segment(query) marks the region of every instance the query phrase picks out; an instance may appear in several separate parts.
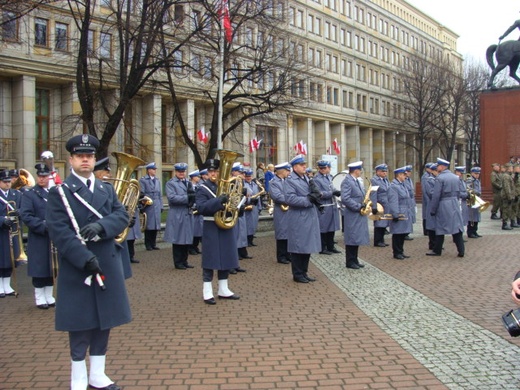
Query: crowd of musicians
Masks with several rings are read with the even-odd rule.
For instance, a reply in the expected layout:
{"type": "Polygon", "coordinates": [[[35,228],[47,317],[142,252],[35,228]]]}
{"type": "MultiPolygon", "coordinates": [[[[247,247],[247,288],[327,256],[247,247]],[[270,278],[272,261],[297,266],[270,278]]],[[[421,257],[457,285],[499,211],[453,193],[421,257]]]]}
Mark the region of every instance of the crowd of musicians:
{"type": "MultiPolygon", "coordinates": [[[[150,251],[159,250],[157,243],[163,209],[163,192],[155,163],[145,164],[146,174],[138,180],[138,199],[136,208],[129,207],[114,188],[108,157],[96,162],[95,155],[100,141],[89,135],[79,135],[68,141],[70,173],[63,182],[53,167],[52,152],[45,152],[33,171],[35,180],[28,171],[0,170],[0,299],[16,295],[16,268],[23,260],[22,230],[27,230],[27,272],[33,281],[35,306],[41,309],[56,307],[56,329],[69,332],[71,359],[71,389],[120,389],[104,373],[110,328],[130,322],[132,316],[124,281],[132,275],[131,263],[140,263],[135,257],[135,241],[144,237],[144,247],[150,251]],[[90,371],[88,375],[85,360],[88,351],[90,358],[90,371]]],[[[297,155],[289,161],[267,167],[259,166],[256,172],[233,158],[228,177],[220,177],[225,163],[218,159],[209,159],[201,170],[190,170],[186,163],[174,164],[174,176],[164,186],[168,207],[163,240],[172,245],[173,268],[184,271],[195,267],[189,257],[201,254],[203,302],[209,305],[216,305],[213,282],[216,270],[218,299],[236,300],[240,298],[229,286],[229,275],[247,271],[240,266],[241,259],[252,259],[247,249],[253,246],[260,213],[266,208],[273,217],[276,245],[276,262],[290,266],[292,278],[296,283],[310,283],[316,280],[309,272],[310,254],[332,255],[337,252],[335,232],[343,231],[346,268],[358,270],[365,266],[359,260],[359,246],[370,245],[369,223],[373,223],[373,246],[380,248],[391,247],[393,258],[400,261],[409,258],[405,251],[405,241],[410,240],[416,218],[415,186],[411,179],[412,167],[408,165],[391,169],[385,164],[375,165],[373,177],[366,183],[362,160],[349,164],[347,170],[333,178],[330,161],[319,160],[314,172],[303,155],[297,155]],[[387,234],[391,234],[391,243],[384,242],[387,234]]],[[[481,200],[480,168],[451,167],[448,161],[439,157],[435,163],[428,163],[421,178],[423,234],[429,236],[427,256],[442,256],[445,235],[452,235],[458,257],[465,257],[464,231],[468,238],[479,238],[478,226],[487,203],[481,200]]],[[[502,229],[520,228],[520,165],[493,164],[492,184],[494,193],[492,219],[502,219],[502,229]]]]}

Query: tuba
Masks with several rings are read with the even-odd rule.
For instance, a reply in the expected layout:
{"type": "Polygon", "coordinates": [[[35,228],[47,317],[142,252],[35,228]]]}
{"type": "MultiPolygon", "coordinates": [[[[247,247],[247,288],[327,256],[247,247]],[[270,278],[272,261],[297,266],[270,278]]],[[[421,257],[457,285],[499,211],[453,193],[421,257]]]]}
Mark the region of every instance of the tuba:
{"type": "Polygon", "coordinates": [[[239,211],[239,206],[242,196],[243,183],[241,178],[235,177],[231,177],[231,171],[233,163],[238,157],[242,157],[242,154],[229,150],[221,149],[216,151],[218,152],[220,163],[216,195],[217,197],[223,194],[228,195],[229,199],[227,203],[224,205],[224,209],[217,212],[214,215],[215,224],[222,229],[231,229],[237,223],[239,211]]]}
{"type": "MultiPolygon", "coordinates": [[[[129,154],[121,152],[113,152],[112,155],[116,158],[117,164],[117,170],[114,178],[107,178],[106,181],[113,183],[114,189],[120,201],[127,210],[130,217],[134,215],[139,200],[140,186],[138,180],[129,178],[138,166],[146,164],[144,160],[129,154]]],[[[129,230],[128,225],[115,239],[117,243],[122,243],[127,237],[129,230]]]]}
{"type": "MultiPolygon", "coordinates": [[[[266,193],[265,189],[258,180],[254,179],[252,180],[256,183],[259,188],[259,192],[253,195],[249,198],[250,200],[257,199],[262,196],[266,193]]],[[[253,210],[253,205],[250,204],[245,207],[245,210],[249,211],[253,210]]]]}
{"type": "Polygon", "coordinates": [[[19,171],[19,177],[12,183],[11,188],[16,190],[20,190],[24,187],[33,187],[37,184],[34,178],[30,172],[25,169],[21,168],[19,171]]]}
{"type": "MultiPolygon", "coordinates": [[[[381,219],[376,215],[372,214],[372,202],[369,198],[372,191],[377,191],[378,187],[374,188],[370,180],[367,179],[370,184],[365,196],[363,203],[365,206],[364,208],[360,210],[360,214],[364,216],[368,216],[368,218],[372,220],[376,220],[381,219]]],[[[384,212],[384,208],[381,204],[377,203],[376,207],[378,211],[378,214],[382,214],[384,212]]]]}

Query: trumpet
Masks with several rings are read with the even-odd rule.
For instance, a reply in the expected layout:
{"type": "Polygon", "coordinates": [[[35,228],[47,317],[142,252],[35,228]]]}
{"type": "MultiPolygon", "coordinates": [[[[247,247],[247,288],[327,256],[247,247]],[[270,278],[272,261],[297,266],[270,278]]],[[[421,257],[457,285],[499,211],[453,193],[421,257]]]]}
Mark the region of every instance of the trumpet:
{"type": "MultiPolygon", "coordinates": [[[[19,177],[12,183],[11,188],[15,190],[20,190],[25,187],[33,187],[36,185],[36,181],[30,172],[22,168],[19,171],[19,177]]],[[[19,219],[17,218],[18,229],[17,230],[19,245],[20,249],[18,257],[17,256],[16,261],[22,263],[26,263],[28,259],[24,249],[22,233],[19,223],[19,219]]]]}
{"type": "MultiPolygon", "coordinates": [[[[384,214],[380,216],[376,215],[378,218],[375,220],[393,220],[393,215],[391,214],[384,214]]],[[[408,219],[405,214],[398,214],[398,219],[399,221],[403,221],[408,220],[408,219]]]]}

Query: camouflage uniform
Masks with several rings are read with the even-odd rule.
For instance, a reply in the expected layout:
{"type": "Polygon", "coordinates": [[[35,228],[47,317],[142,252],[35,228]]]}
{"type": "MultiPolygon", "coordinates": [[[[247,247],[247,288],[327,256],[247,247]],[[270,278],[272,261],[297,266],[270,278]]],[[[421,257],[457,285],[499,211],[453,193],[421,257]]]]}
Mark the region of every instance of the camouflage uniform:
{"type": "Polygon", "coordinates": [[[514,170],[513,179],[515,187],[515,198],[513,206],[513,212],[514,214],[513,219],[520,228],[520,165],[516,164],[515,163],[514,170]]]}
{"type": "Polygon", "coordinates": [[[508,222],[514,218],[512,206],[515,198],[515,190],[512,173],[512,165],[509,163],[505,164],[507,170],[502,176],[502,188],[501,192],[502,202],[502,230],[511,230],[512,228],[517,226],[515,221],[511,223],[511,227],[508,226],[508,222]]]}
{"type": "MultiPolygon", "coordinates": [[[[493,170],[491,173],[491,183],[493,194],[493,206],[491,212],[491,219],[501,219],[497,215],[497,211],[498,213],[499,209],[501,214],[501,200],[502,180],[500,171],[496,172],[493,170]]],[[[498,166],[500,164],[496,163],[491,165],[493,168],[496,164],[498,166]]]]}

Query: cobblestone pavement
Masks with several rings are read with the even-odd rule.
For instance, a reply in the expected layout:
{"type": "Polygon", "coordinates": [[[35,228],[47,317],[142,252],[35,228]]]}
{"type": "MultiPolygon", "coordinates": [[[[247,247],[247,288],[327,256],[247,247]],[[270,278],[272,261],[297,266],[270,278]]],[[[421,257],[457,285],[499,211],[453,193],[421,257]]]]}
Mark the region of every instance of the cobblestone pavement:
{"type": "MultiPolygon", "coordinates": [[[[465,258],[458,258],[455,247],[447,236],[443,257],[426,257],[427,241],[417,223],[413,241],[405,241],[405,252],[412,257],[404,261],[394,260],[390,248],[361,247],[360,256],[367,265],[363,270],[349,270],[344,267],[344,253],[332,256],[313,255],[310,274],[319,280],[308,284],[293,283],[289,266],[276,263],[274,257],[274,236],[268,233],[261,235],[254,241],[259,245],[248,250],[254,259],[240,261],[247,272],[230,276],[230,288],[242,297],[239,301],[219,301],[214,307],[203,304],[200,267],[185,271],[174,270],[170,246],[163,243],[161,251],[137,251],[142,263],[133,265],[134,275],[127,282],[134,318],[131,323],[113,330],[107,358],[107,374],[125,389],[363,389],[520,389],[520,376],[515,357],[519,354],[520,340],[509,337],[501,323],[500,316],[514,305],[510,298],[510,281],[519,266],[520,230],[501,231],[499,221],[491,221],[486,211],[479,229],[484,238],[467,240],[465,258]]],[[[0,389],[68,389],[70,366],[66,333],[53,331],[53,310],[39,310],[34,306],[31,283],[23,268],[18,269],[19,298],[0,298],[0,389]]],[[[190,256],[191,263],[200,266],[200,256],[190,256]]],[[[338,232],[338,248],[343,245],[338,232]]]]}

